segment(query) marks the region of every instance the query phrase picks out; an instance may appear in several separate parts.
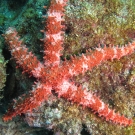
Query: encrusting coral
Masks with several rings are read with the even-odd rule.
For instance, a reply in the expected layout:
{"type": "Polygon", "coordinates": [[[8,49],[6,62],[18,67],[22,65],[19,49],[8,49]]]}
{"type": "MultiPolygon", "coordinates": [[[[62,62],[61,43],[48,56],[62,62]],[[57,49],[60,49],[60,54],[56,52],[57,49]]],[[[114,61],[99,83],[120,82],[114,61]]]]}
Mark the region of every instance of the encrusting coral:
{"type": "Polygon", "coordinates": [[[23,122],[18,119],[14,121],[10,121],[6,123],[2,121],[2,115],[0,112],[0,135],[26,135],[35,134],[36,135],[35,132],[35,131],[39,131],[39,132],[43,130],[44,129],[39,128],[38,130],[34,128],[30,128],[30,127],[26,125],[27,124],[23,122]]]}
{"type": "Polygon", "coordinates": [[[22,97],[13,103],[13,108],[10,108],[3,118],[6,121],[22,113],[29,113],[35,108],[41,105],[51,95],[53,89],[58,95],[58,97],[63,97],[74,103],[80,104],[85,107],[89,107],[90,108],[101,116],[105,117],[107,121],[110,120],[121,125],[127,126],[132,124],[132,120],[126,118],[126,117],[122,116],[118,113],[116,113],[112,110],[108,108],[108,105],[104,104],[98,97],[89,91],[88,91],[87,87],[83,88],[84,87],[76,86],[71,80],[71,78],[94,68],[94,67],[107,60],[119,59],[124,56],[132,54],[134,52],[135,44],[134,42],[126,46],[120,48],[112,46],[102,48],[100,47],[95,49],[95,51],[88,52],[80,57],[74,57],[70,60],[60,61],[60,57],[62,49],[63,39],[63,32],[60,30],[65,27],[60,23],[64,21],[62,17],[65,5],[66,5],[66,1],[62,1],[56,0],[57,1],[52,1],[48,12],[47,27],[41,32],[45,33],[45,38],[41,41],[44,41],[44,64],[38,61],[36,57],[30,52],[28,52],[26,47],[22,43],[19,38],[15,29],[9,28],[4,35],[6,40],[9,45],[9,49],[11,50],[12,55],[15,59],[20,67],[26,72],[35,77],[38,81],[31,92],[27,95],[22,96],[22,97]]]}
{"type": "Polygon", "coordinates": [[[135,31],[135,25],[134,21],[135,15],[134,11],[135,9],[134,2],[132,1],[126,1],[116,0],[109,2],[111,1],[97,0],[70,0],[70,1],[66,8],[67,9],[65,13],[66,14],[65,18],[66,22],[65,22],[68,29],[66,32],[65,40],[64,45],[64,56],[66,56],[70,54],[77,54],[83,50],[85,50],[93,47],[94,48],[99,43],[103,45],[105,44],[122,45],[132,41],[134,39],[135,31]]]}
{"type": "Polygon", "coordinates": [[[6,72],[6,65],[7,61],[5,61],[3,55],[2,56],[2,52],[0,49],[0,103],[1,105],[1,101],[4,96],[4,91],[3,93],[4,89],[2,88],[4,88],[6,80],[6,75],[7,77],[6,72]]]}

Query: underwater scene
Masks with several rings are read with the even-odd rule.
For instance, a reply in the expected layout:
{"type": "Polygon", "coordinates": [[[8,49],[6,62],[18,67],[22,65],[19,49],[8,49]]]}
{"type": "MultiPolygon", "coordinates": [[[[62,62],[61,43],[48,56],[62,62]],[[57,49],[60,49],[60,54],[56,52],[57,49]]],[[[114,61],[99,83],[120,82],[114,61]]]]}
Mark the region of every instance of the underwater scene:
{"type": "Polygon", "coordinates": [[[134,0],[17,0],[0,0],[0,135],[135,135],[135,63],[135,7],[134,0]]]}

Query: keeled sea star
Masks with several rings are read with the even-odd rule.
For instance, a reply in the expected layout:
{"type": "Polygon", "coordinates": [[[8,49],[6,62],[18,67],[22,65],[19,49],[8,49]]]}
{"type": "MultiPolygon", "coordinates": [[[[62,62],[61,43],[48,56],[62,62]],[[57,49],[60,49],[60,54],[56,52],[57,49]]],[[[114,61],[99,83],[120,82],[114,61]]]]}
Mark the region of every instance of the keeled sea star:
{"type": "Polygon", "coordinates": [[[28,52],[26,47],[22,43],[22,41],[20,41],[16,31],[14,28],[9,28],[6,32],[4,36],[9,46],[10,51],[16,62],[23,70],[23,71],[28,73],[36,78],[37,78],[37,82],[33,89],[28,96],[23,96],[19,99],[13,103],[13,107],[9,109],[2,119],[5,121],[7,121],[20,114],[30,112],[35,108],[39,106],[51,95],[53,90],[58,93],[58,97],[62,97],[72,102],[78,103],[80,105],[91,108],[94,112],[98,112],[99,116],[105,117],[108,122],[110,120],[115,123],[126,126],[132,124],[132,120],[120,115],[119,113],[116,113],[112,110],[108,108],[108,105],[104,104],[98,97],[89,91],[89,92],[85,89],[80,86],[76,86],[71,80],[71,78],[87,71],[98,65],[102,62],[111,59],[111,60],[115,59],[120,59],[122,56],[129,55],[134,52],[135,46],[135,42],[124,47],[119,48],[117,47],[108,47],[100,48],[102,47],[97,48],[92,52],[88,52],[80,57],[73,57],[69,60],[61,61],[60,57],[62,49],[63,39],[64,41],[63,34],[64,33],[62,30],[64,26],[60,23],[64,21],[63,17],[64,15],[63,11],[66,4],[67,0],[52,0],[48,12],[47,11],[48,16],[46,25],[44,29],[40,31],[44,33],[45,37],[42,41],[44,42],[44,63],[42,63],[30,52],[28,52]]]}

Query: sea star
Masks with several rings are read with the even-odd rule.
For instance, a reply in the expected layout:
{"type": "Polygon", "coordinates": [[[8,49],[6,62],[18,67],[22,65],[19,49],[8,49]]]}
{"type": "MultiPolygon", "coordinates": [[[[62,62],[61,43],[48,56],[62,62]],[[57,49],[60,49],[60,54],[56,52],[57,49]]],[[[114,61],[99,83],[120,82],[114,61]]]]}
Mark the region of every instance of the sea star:
{"type": "Polygon", "coordinates": [[[120,115],[119,113],[115,113],[114,110],[109,109],[108,105],[104,104],[97,96],[90,92],[80,86],[76,86],[71,80],[73,76],[76,76],[82,73],[82,74],[89,70],[98,65],[102,62],[111,59],[111,60],[115,59],[119,59],[125,55],[129,55],[134,52],[135,46],[135,42],[126,46],[121,48],[112,46],[108,47],[100,48],[102,47],[97,48],[92,52],[88,52],[84,55],[83,53],[81,57],[71,57],[71,60],[67,60],[63,61],[60,60],[61,52],[63,50],[62,45],[64,40],[63,33],[65,33],[61,30],[65,27],[61,24],[64,20],[63,18],[64,14],[63,12],[66,5],[67,0],[52,0],[49,8],[47,13],[48,15],[47,22],[45,28],[40,32],[43,32],[45,36],[42,40],[44,43],[44,63],[40,62],[32,53],[27,51],[27,49],[19,39],[18,34],[14,28],[9,28],[6,32],[4,36],[9,46],[10,51],[16,62],[23,70],[23,71],[28,73],[33,76],[37,79],[37,83],[33,86],[33,90],[27,95],[22,95],[18,100],[13,102],[13,107],[9,109],[3,118],[4,121],[8,121],[17,115],[30,112],[35,108],[41,105],[51,95],[53,89],[58,95],[58,97],[62,97],[74,103],[77,103],[82,106],[91,108],[93,111],[98,113],[98,115],[104,117],[108,121],[110,120],[115,123],[126,126],[132,124],[132,120],[120,115]]]}

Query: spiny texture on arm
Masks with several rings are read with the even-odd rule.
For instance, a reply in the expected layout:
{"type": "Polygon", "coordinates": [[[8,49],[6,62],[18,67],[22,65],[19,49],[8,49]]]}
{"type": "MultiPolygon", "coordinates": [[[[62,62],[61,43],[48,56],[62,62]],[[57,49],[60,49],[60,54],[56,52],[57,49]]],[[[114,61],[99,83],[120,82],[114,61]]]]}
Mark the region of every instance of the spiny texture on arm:
{"type": "Polygon", "coordinates": [[[72,56],[71,61],[67,61],[63,62],[63,66],[61,68],[66,70],[64,71],[69,73],[67,75],[71,76],[75,75],[76,76],[79,74],[84,73],[89,70],[91,71],[93,68],[94,67],[99,65],[103,62],[107,60],[109,60],[118,59],[118,61],[121,57],[129,55],[133,53],[135,49],[135,42],[132,43],[129,43],[129,45],[122,47],[118,48],[120,47],[113,47],[115,46],[111,47],[112,46],[106,47],[106,46],[103,48],[100,47],[95,49],[94,51],[90,51],[90,53],[85,55],[83,55],[80,57],[73,57],[72,56]]]}
{"type": "Polygon", "coordinates": [[[13,107],[9,108],[7,112],[3,117],[3,120],[6,121],[10,120],[17,115],[21,115],[22,113],[31,112],[32,112],[33,109],[41,105],[41,103],[42,103],[46,100],[47,100],[49,96],[51,93],[52,87],[46,84],[42,84],[38,83],[36,87],[37,88],[32,89],[34,90],[30,92],[29,95],[25,95],[20,97],[17,101],[15,100],[14,99],[13,107]]]}
{"type": "Polygon", "coordinates": [[[98,115],[103,117],[107,120],[105,121],[111,121],[115,123],[117,123],[121,125],[128,126],[126,125],[130,125],[132,124],[132,120],[125,117],[126,116],[122,116],[118,113],[115,113],[115,111],[110,109],[109,109],[108,105],[107,105],[95,95],[89,91],[85,90],[87,89],[82,89],[82,87],[78,87],[73,84],[72,84],[65,80],[63,80],[63,81],[59,86],[58,84],[56,89],[59,96],[59,97],[63,97],[73,102],[78,103],[78,104],[84,106],[82,107],[87,107],[92,109],[94,112],[98,113],[98,115]]]}
{"type": "Polygon", "coordinates": [[[64,25],[62,25],[62,22],[64,22],[64,17],[63,19],[64,14],[63,12],[66,5],[67,0],[56,0],[56,2],[53,0],[52,0],[49,8],[47,14],[48,16],[45,28],[43,28],[45,29],[40,31],[43,32],[45,36],[44,39],[40,39],[44,41],[44,54],[45,54],[44,58],[44,62],[46,66],[58,66],[60,62],[61,51],[63,50],[62,44],[63,44],[64,37],[63,36],[64,32],[62,30],[64,27],[64,25]]]}
{"type": "Polygon", "coordinates": [[[3,36],[4,36],[9,47],[9,51],[10,50],[12,55],[16,61],[16,63],[23,69],[23,73],[24,72],[30,73],[29,74],[39,78],[41,77],[41,73],[46,71],[43,71],[44,67],[42,63],[39,61],[38,61],[37,57],[32,54],[32,52],[28,52],[28,48],[24,47],[26,46],[22,44],[22,42],[19,37],[17,32],[14,28],[10,28],[8,29],[7,30],[3,36]]]}

